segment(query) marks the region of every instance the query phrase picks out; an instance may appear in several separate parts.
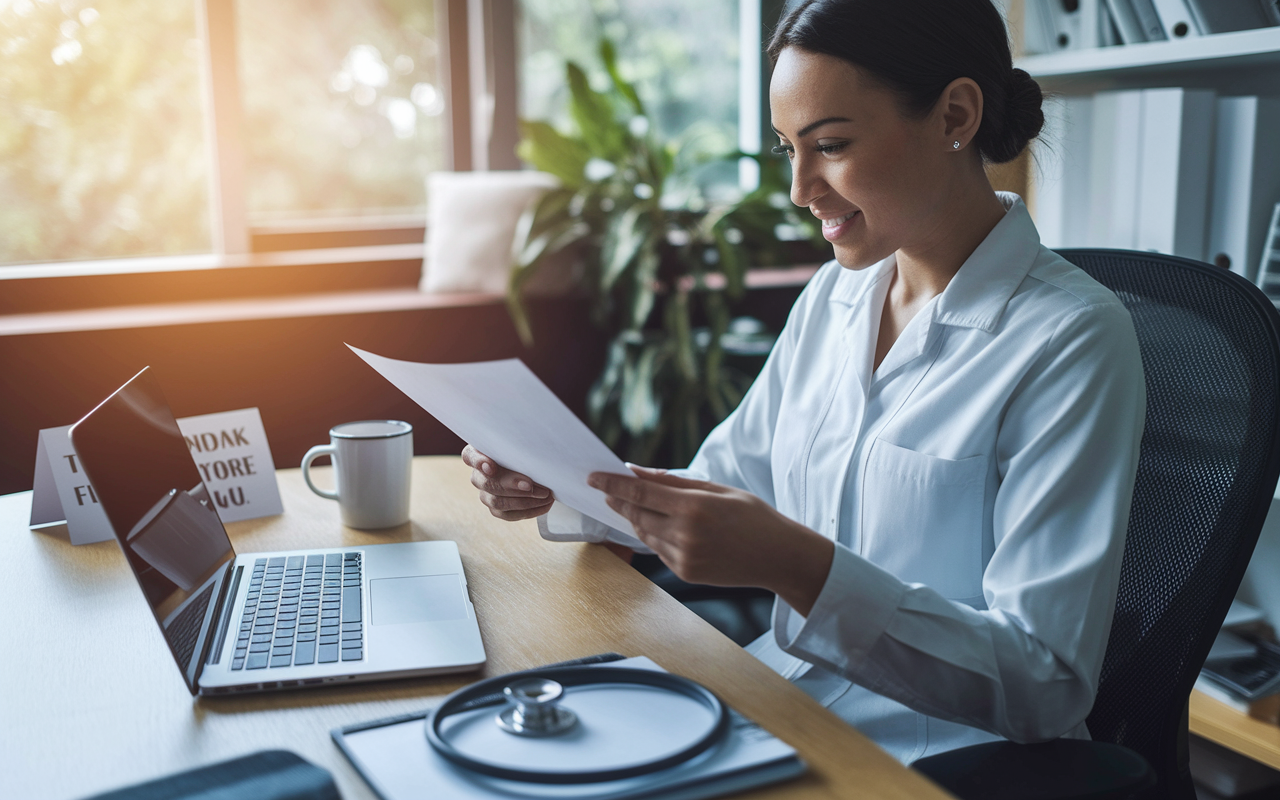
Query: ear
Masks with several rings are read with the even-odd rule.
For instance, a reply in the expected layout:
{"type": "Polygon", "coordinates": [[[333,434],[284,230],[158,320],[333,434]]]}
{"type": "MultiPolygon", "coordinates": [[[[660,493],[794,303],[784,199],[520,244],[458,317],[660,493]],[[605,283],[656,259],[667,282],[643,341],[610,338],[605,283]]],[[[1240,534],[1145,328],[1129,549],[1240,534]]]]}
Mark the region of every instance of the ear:
{"type": "Polygon", "coordinates": [[[979,129],[983,115],[983,94],[977,83],[971,79],[962,77],[951,82],[942,92],[935,107],[935,112],[940,118],[944,140],[944,148],[965,150],[979,129]],[[960,148],[954,148],[954,142],[959,142],[960,148]]]}

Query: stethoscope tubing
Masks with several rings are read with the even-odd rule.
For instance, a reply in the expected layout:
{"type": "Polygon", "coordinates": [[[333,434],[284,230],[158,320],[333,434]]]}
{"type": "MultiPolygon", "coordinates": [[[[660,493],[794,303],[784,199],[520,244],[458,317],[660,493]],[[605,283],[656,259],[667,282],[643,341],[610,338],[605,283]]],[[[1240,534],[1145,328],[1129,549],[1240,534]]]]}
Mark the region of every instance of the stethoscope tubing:
{"type": "Polygon", "coordinates": [[[514,781],[543,784],[583,784],[622,780],[650,774],[674,767],[703,753],[724,739],[729,730],[730,718],[727,706],[710,690],[689,679],[664,672],[623,667],[595,666],[572,666],[530,670],[491,678],[456,691],[444,700],[426,719],[425,734],[430,745],[437,753],[455,765],[477,774],[514,781]],[[623,767],[585,771],[535,770],[515,768],[464,754],[452,746],[441,734],[443,720],[457,713],[506,704],[501,688],[524,677],[537,677],[556,681],[566,688],[606,684],[630,684],[667,690],[693,699],[711,711],[715,720],[704,735],[684,749],[659,759],[623,767]]]}

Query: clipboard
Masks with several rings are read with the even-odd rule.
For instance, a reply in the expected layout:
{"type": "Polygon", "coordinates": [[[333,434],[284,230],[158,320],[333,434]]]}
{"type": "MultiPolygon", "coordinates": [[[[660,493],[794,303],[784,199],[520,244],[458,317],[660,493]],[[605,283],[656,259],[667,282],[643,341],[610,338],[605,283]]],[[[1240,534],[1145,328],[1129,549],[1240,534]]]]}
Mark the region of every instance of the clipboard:
{"type": "MultiPolygon", "coordinates": [[[[692,761],[661,773],[606,783],[572,785],[519,783],[468,773],[446,761],[431,749],[423,733],[428,710],[339,727],[330,732],[335,744],[381,800],[477,800],[482,797],[508,800],[625,800],[641,797],[663,800],[700,800],[792,778],[807,770],[795,750],[742,715],[732,712],[732,726],[724,742],[692,761]]],[[[613,653],[553,666],[587,663],[604,663],[659,670],[659,666],[647,658],[624,659],[613,653]]]]}

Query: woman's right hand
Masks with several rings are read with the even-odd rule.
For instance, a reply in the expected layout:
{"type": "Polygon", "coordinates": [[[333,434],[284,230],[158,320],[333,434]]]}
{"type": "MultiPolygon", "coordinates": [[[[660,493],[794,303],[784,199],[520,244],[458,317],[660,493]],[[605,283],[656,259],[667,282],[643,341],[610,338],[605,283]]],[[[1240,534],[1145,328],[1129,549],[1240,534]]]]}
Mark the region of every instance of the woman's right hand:
{"type": "Polygon", "coordinates": [[[523,520],[540,516],[548,512],[555,499],[550,490],[531,481],[528,477],[504,468],[487,456],[468,444],[461,453],[463,462],[472,468],[471,483],[479,490],[480,500],[490,511],[493,516],[509,521],[523,520]]]}

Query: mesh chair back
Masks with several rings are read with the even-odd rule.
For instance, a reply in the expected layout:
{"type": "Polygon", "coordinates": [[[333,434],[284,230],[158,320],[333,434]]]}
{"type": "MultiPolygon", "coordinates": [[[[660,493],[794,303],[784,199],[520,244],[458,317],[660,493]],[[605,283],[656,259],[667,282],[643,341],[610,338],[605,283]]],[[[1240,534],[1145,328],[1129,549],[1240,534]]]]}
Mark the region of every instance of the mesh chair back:
{"type": "Polygon", "coordinates": [[[1114,619],[1095,704],[1086,723],[1094,739],[1124,745],[1144,755],[1161,779],[1157,797],[1194,797],[1186,759],[1187,700],[1194,682],[1242,578],[1267,513],[1280,469],[1278,398],[1280,391],[1280,317],[1264,295],[1244,279],[1221,268],[1170,256],[1114,250],[1065,250],[1060,253],[1117,294],[1131,313],[1141,350],[1147,389],[1147,413],[1114,619]]]}

